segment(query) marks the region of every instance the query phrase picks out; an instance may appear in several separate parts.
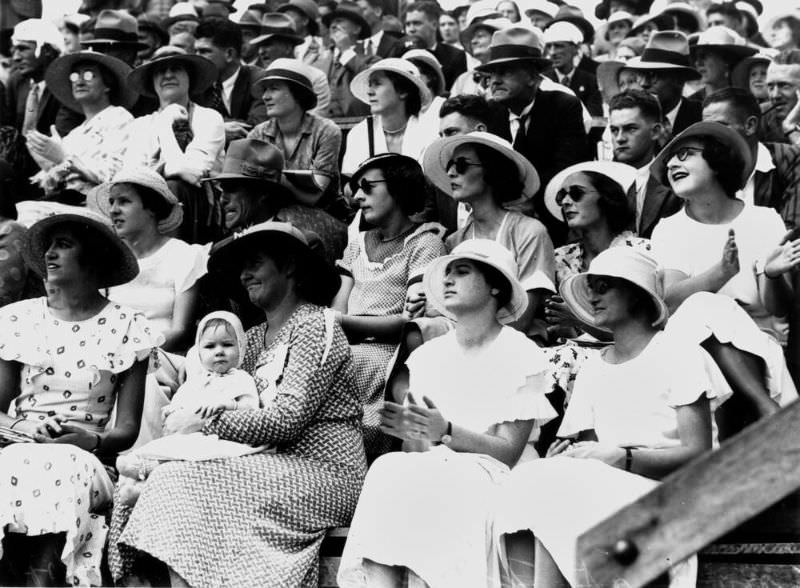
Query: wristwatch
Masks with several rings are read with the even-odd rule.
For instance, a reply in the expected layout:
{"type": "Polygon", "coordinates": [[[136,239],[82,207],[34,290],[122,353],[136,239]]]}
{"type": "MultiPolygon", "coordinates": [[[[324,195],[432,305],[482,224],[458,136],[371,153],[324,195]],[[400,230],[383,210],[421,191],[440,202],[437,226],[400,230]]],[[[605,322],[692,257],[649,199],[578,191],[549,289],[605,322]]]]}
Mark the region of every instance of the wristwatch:
{"type": "Polygon", "coordinates": [[[448,420],[446,431],[441,437],[439,441],[439,444],[447,445],[452,442],[452,423],[448,420]]]}

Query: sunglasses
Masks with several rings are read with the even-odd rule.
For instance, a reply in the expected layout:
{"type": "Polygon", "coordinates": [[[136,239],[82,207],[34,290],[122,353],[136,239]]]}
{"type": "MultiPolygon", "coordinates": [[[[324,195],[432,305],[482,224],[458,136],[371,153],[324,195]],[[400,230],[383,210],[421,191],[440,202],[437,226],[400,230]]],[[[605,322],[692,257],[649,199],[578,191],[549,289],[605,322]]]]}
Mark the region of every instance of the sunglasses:
{"type": "Polygon", "coordinates": [[[587,284],[590,291],[598,295],[603,295],[610,290],[615,288],[617,285],[616,281],[612,278],[595,277],[595,278],[588,280],[587,284]]]}
{"type": "Polygon", "coordinates": [[[75,83],[82,79],[83,81],[88,82],[92,81],[97,77],[96,73],[90,70],[87,70],[82,72],[72,72],[69,77],[69,80],[73,83],[75,83]]]}
{"type": "Polygon", "coordinates": [[[591,192],[597,192],[594,190],[589,190],[580,186],[572,186],[566,189],[562,189],[557,192],[555,199],[557,205],[560,206],[568,194],[572,201],[576,203],[580,202],[585,195],[591,192]]]}
{"type": "Polygon", "coordinates": [[[373,186],[380,183],[386,183],[386,180],[375,180],[371,181],[361,178],[356,185],[357,189],[360,189],[363,193],[368,195],[372,193],[373,186]]]}
{"type": "Polygon", "coordinates": [[[668,158],[667,161],[673,157],[675,157],[680,161],[684,161],[688,158],[690,154],[703,153],[705,149],[696,147],[684,146],[673,151],[668,158]]]}
{"type": "Polygon", "coordinates": [[[458,157],[447,161],[445,168],[446,173],[454,166],[456,173],[460,174],[464,174],[469,168],[473,166],[478,167],[482,167],[484,166],[480,163],[473,162],[464,157],[458,157]]]}

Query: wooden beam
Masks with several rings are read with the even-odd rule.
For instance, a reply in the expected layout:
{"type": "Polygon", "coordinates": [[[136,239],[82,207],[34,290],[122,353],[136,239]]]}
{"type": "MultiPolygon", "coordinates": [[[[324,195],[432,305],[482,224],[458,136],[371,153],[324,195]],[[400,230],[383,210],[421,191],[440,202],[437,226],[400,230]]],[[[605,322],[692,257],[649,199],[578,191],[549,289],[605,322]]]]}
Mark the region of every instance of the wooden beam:
{"type": "Polygon", "coordinates": [[[587,586],[642,586],[656,578],[674,564],[688,557],[800,487],[800,402],[795,402],[770,418],[757,422],[726,442],[716,451],[703,455],[668,477],[654,490],[591,529],[579,538],[577,549],[578,578],[587,586]]]}

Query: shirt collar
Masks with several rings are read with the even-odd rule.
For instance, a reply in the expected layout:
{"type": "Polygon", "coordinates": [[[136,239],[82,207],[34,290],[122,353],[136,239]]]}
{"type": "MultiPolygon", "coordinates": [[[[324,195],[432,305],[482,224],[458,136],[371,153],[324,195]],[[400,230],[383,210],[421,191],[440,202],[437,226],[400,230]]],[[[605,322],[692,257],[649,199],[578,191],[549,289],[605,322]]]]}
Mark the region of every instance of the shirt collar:
{"type": "Polygon", "coordinates": [[[682,98],[675,107],[665,115],[665,119],[669,120],[671,126],[674,126],[675,120],[676,120],[678,111],[683,102],[682,98]]]}
{"type": "Polygon", "coordinates": [[[529,114],[533,107],[535,101],[535,97],[523,110],[519,115],[516,115],[509,110],[509,121],[521,120],[525,118],[529,114]]]}
{"type": "Polygon", "coordinates": [[[759,142],[757,146],[756,161],[754,171],[766,173],[776,168],[771,154],[767,148],[763,143],[759,142]]]}

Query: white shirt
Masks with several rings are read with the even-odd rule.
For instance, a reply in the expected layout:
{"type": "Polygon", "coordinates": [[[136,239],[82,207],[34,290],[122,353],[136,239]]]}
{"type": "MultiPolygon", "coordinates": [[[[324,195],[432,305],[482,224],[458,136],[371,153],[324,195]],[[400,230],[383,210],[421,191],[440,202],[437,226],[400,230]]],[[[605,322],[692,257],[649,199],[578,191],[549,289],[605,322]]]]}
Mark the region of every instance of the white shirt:
{"type": "Polygon", "coordinates": [[[370,37],[364,41],[364,46],[365,54],[369,56],[373,56],[375,55],[384,34],[384,30],[379,30],[378,32],[370,37]]]}
{"type": "Polygon", "coordinates": [[[678,111],[680,107],[683,102],[682,98],[675,107],[664,116],[670,122],[670,127],[674,127],[674,125],[677,115],[678,111]]]}
{"type": "MultiPolygon", "coordinates": [[[[516,140],[520,127],[520,121],[526,118],[532,109],[535,102],[535,98],[529,105],[525,107],[521,113],[517,116],[509,110],[509,122],[511,135],[513,138],[512,143],[516,140]]],[[[526,133],[529,129],[530,120],[525,120],[525,131],[526,133]]]]}
{"type": "Polygon", "coordinates": [[[636,227],[638,232],[640,226],[641,218],[646,192],[646,188],[650,175],[651,160],[648,164],[638,169],[635,177],[636,195],[636,227]]]}
{"type": "Polygon", "coordinates": [[[745,185],[737,194],[737,198],[741,199],[748,204],[754,205],[754,179],[756,171],[766,173],[776,168],[775,164],[769,151],[763,143],[759,142],[757,146],[756,160],[756,164],[745,185]]]}
{"type": "Polygon", "coordinates": [[[235,83],[242,68],[238,67],[234,73],[222,82],[222,98],[226,109],[230,114],[231,106],[231,97],[235,83]]]}

